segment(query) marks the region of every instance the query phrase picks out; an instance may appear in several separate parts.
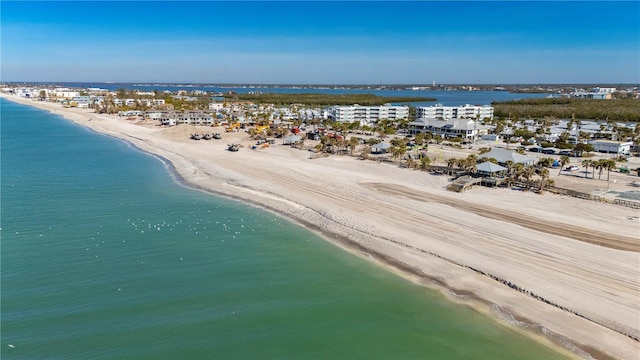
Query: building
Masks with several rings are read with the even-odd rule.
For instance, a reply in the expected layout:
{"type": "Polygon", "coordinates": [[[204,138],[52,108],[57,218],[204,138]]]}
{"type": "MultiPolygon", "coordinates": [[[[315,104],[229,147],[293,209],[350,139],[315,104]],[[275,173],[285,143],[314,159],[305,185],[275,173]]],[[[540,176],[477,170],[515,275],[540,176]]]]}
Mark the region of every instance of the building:
{"type": "Polygon", "coordinates": [[[617,88],[606,88],[596,87],[592,89],[591,88],[591,92],[596,93],[615,93],[617,90],[617,88]]]}
{"type": "Polygon", "coordinates": [[[593,140],[588,143],[593,146],[595,151],[605,153],[612,153],[622,155],[629,155],[633,142],[619,142],[611,140],[593,140]]]}
{"type": "Polygon", "coordinates": [[[336,106],[328,108],[328,117],[333,120],[339,122],[349,122],[347,123],[359,122],[361,126],[367,125],[368,126],[374,124],[381,119],[385,119],[393,121],[404,119],[408,119],[409,115],[409,106],[393,106],[389,105],[379,106],[363,106],[356,104],[349,106],[336,106]]]}
{"type": "Polygon", "coordinates": [[[534,165],[535,161],[535,158],[529,156],[523,155],[513,151],[505,149],[499,148],[493,148],[488,152],[479,156],[481,157],[492,158],[497,160],[500,165],[506,165],[510,161],[515,164],[520,163],[527,165],[534,165]]]}
{"type": "Polygon", "coordinates": [[[83,108],[87,108],[89,107],[91,102],[91,98],[88,96],[76,96],[70,100],[70,106],[74,107],[83,108]]]}
{"type": "Polygon", "coordinates": [[[445,138],[455,138],[460,137],[464,139],[474,139],[479,136],[485,135],[488,131],[488,127],[477,123],[473,120],[465,119],[455,119],[441,120],[421,118],[408,124],[408,129],[412,134],[428,132],[434,135],[439,135],[445,138]]]}
{"type": "Polygon", "coordinates": [[[69,100],[75,97],[81,96],[79,91],[74,91],[67,88],[56,88],[53,93],[54,96],[60,99],[65,99],[69,100]]]}
{"type": "Polygon", "coordinates": [[[17,95],[21,97],[32,98],[38,98],[40,95],[40,90],[39,90],[35,88],[17,88],[12,91],[17,95]]]}
{"type": "Polygon", "coordinates": [[[223,109],[224,104],[219,102],[212,102],[211,104],[210,102],[208,106],[209,110],[220,111],[223,109]]]}
{"type": "Polygon", "coordinates": [[[493,119],[494,115],[494,108],[489,105],[473,105],[467,104],[455,107],[453,106],[443,106],[441,103],[427,107],[417,107],[417,117],[419,118],[443,120],[452,119],[481,119],[479,120],[488,119],[493,119]]]}
{"type": "Polygon", "coordinates": [[[596,92],[577,92],[573,94],[573,96],[578,98],[599,99],[609,99],[613,98],[611,93],[600,92],[594,93],[596,92]]]}
{"type": "Polygon", "coordinates": [[[168,112],[162,113],[157,118],[161,123],[163,125],[167,125],[171,126],[179,124],[207,125],[213,125],[213,116],[209,114],[203,112],[193,111],[188,112],[168,112]]]}
{"type": "Polygon", "coordinates": [[[615,88],[604,88],[596,87],[591,89],[589,91],[585,91],[581,89],[576,91],[571,94],[574,97],[580,98],[599,99],[611,99],[613,94],[618,90],[615,88]]]}

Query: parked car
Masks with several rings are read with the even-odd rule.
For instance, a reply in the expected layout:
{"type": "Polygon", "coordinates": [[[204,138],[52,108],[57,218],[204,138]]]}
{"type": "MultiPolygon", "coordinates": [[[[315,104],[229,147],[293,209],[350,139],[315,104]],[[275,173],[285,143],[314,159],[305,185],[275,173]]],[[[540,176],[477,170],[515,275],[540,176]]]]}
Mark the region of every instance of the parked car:
{"type": "Polygon", "coordinates": [[[554,154],[556,153],[554,149],[546,148],[544,149],[542,149],[541,152],[545,154],[554,154]]]}
{"type": "Polygon", "coordinates": [[[571,156],[571,152],[573,151],[570,150],[562,150],[557,154],[564,156],[571,156]]]}
{"type": "Polygon", "coordinates": [[[576,165],[572,165],[567,167],[566,166],[565,171],[578,171],[579,169],[580,168],[576,165]]]}
{"type": "Polygon", "coordinates": [[[537,147],[532,147],[528,149],[528,151],[533,152],[540,152],[540,149],[537,147]]]}

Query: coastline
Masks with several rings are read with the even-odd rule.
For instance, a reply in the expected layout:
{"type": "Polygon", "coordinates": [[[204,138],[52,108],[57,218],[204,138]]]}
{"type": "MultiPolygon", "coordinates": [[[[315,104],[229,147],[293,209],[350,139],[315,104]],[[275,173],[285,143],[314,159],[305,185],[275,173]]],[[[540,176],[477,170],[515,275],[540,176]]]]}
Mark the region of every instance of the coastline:
{"type": "Polygon", "coordinates": [[[1,94],[8,100],[50,111],[94,131],[124,140],[164,161],[178,181],[196,189],[242,201],[279,214],[307,228],[348,251],[376,262],[419,284],[451,291],[442,293],[453,301],[465,303],[504,323],[508,322],[500,314],[506,314],[529,325],[515,327],[540,341],[584,357],[574,346],[596,358],[635,358],[640,351],[638,321],[638,253],[607,248],[533,229],[450,206],[438,200],[465,201],[493,209],[503,200],[502,210],[517,207],[518,213],[549,220],[574,220],[582,228],[610,232],[620,237],[637,238],[638,225],[616,220],[634,212],[630,209],[547,194],[542,196],[499,190],[478,189],[468,194],[445,194],[442,189],[445,179],[388,165],[337,157],[309,160],[305,152],[278,145],[261,153],[244,148],[238,153],[227,152],[222,142],[197,143],[186,139],[187,129],[148,127],[133,124],[124,120],[79,109],[66,109],[56,104],[38,102],[1,94]],[[417,194],[426,193],[433,197],[411,198],[386,194],[370,184],[384,184],[396,190],[411,189],[417,194]],[[583,299],[576,310],[572,301],[592,293],[596,299],[583,299]],[[533,293],[559,306],[553,306],[530,295],[533,293]],[[602,274],[596,285],[590,285],[594,274],[602,274]],[[574,279],[579,280],[572,289],[562,290],[574,279]],[[620,306],[621,310],[612,315],[610,306],[620,306]],[[559,207],[578,214],[560,214],[559,207]],[[526,244],[516,244],[512,239],[522,239],[526,244]],[[606,215],[604,220],[590,213],[606,215]],[[488,246],[486,253],[475,253],[488,246]],[[535,211],[535,206],[544,206],[541,211],[535,211]],[[600,258],[595,265],[585,264],[600,258]],[[587,272],[577,279],[572,275],[587,272]],[[526,262],[530,262],[526,268],[519,268],[526,262]],[[503,309],[498,315],[493,309],[503,309]]]}

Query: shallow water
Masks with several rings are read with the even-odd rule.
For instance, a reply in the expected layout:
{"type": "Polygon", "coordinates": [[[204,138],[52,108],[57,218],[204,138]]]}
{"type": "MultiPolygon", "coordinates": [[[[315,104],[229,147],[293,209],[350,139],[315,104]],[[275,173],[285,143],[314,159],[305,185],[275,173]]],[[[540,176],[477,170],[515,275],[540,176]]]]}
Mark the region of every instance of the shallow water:
{"type": "Polygon", "coordinates": [[[415,285],[375,265],[347,253],[310,232],[275,215],[232,201],[178,186],[163,163],[121,141],[93,133],[47,112],[1,100],[1,204],[2,336],[0,344],[2,359],[125,359],[130,358],[243,359],[391,359],[557,359],[563,356],[467,308],[444,300],[439,293],[415,285]]]}

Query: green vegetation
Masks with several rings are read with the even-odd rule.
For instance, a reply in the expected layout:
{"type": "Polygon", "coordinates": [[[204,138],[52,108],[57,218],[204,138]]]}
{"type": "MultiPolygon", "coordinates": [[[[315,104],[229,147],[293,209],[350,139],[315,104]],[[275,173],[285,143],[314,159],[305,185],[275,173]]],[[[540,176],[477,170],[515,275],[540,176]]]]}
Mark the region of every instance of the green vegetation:
{"type": "Polygon", "coordinates": [[[626,121],[640,121],[640,100],[636,99],[589,99],[567,98],[537,98],[535,99],[525,99],[509,101],[493,102],[495,116],[516,118],[541,118],[547,116],[558,118],[569,118],[599,120],[626,121]]]}
{"type": "Polygon", "coordinates": [[[388,103],[395,103],[435,101],[438,99],[423,97],[383,97],[371,94],[327,94],[311,93],[293,94],[271,93],[261,93],[259,94],[225,94],[225,99],[236,101],[249,101],[261,104],[289,105],[294,104],[301,104],[311,106],[350,105],[357,104],[365,106],[376,106],[388,103]]]}

